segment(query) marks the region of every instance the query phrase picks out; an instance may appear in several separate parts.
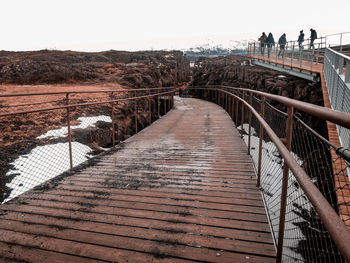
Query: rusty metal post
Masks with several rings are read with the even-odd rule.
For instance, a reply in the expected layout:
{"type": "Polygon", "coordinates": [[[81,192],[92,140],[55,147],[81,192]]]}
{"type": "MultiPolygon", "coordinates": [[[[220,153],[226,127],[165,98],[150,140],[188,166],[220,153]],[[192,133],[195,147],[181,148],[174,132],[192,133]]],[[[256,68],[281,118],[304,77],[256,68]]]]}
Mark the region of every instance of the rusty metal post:
{"type": "MultiPolygon", "coordinates": [[[[262,144],[264,131],[262,125],[260,124],[259,142],[259,147],[258,160],[258,164],[257,181],[257,187],[260,187],[261,173],[262,155],[262,144]]],[[[262,118],[264,118],[265,112],[265,96],[263,96],[261,102],[261,112],[260,114],[262,118]]]]}
{"type": "Polygon", "coordinates": [[[231,113],[231,102],[232,98],[230,93],[229,95],[228,100],[228,110],[227,111],[230,117],[232,116],[230,115],[231,113]]]}
{"type": "Polygon", "coordinates": [[[150,98],[147,99],[148,103],[148,110],[149,124],[150,125],[152,121],[151,120],[151,115],[152,117],[151,112],[151,102],[150,98]]]}
{"type": "Polygon", "coordinates": [[[151,90],[148,90],[148,95],[147,99],[148,105],[148,111],[149,125],[150,125],[152,121],[151,119],[152,115],[151,98],[152,98],[151,95],[151,90]]]}
{"type": "MultiPolygon", "coordinates": [[[[135,117],[135,133],[138,133],[138,111],[137,98],[135,101],[135,107],[134,111],[135,117]]],[[[135,98],[136,96],[136,90],[135,92],[135,98]]]]}
{"type": "MultiPolygon", "coordinates": [[[[72,150],[72,138],[71,133],[70,116],[70,108],[68,107],[67,110],[67,122],[68,136],[69,150],[70,168],[71,170],[73,167],[72,150]]],[[[66,93],[66,103],[67,107],[69,104],[69,93],[66,93]]]]}
{"type": "MultiPolygon", "coordinates": [[[[252,117],[252,113],[250,109],[249,111],[249,124],[248,139],[248,155],[250,155],[251,141],[251,127],[252,117]]],[[[253,106],[252,104],[253,94],[254,93],[250,92],[250,96],[249,103],[252,107],[253,106]]]]}
{"type": "Polygon", "coordinates": [[[171,93],[169,93],[168,96],[168,113],[170,111],[171,107],[171,93]]]}
{"type": "Polygon", "coordinates": [[[222,106],[221,105],[221,90],[218,90],[218,105],[222,106]]]}
{"type": "MultiPolygon", "coordinates": [[[[115,116],[114,118],[115,113],[114,102],[111,102],[111,111],[112,127],[112,146],[115,147],[115,116]]],[[[115,99],[114,98],[114,94],[115,93],[111,92],[111,100],[115,99]]]]}
{"type": "Polygon", "coordinates": [[[160,105],[159,94],[157,97],[157,104],[158,116],[158,120],[160,117],[160,105]]]}
{"type": "Polygon", "coordinates": [[[219,90],[216,90],[216,104],[220,105],[219,104],[219,90]]]}
{"type": "Polygon", "coordinates": [[[168,113],[170,111],[171,107],[171,93],[169,93],[168,96],[168,113]]]}
{"type": "Polygon", "coordinates": [[[238,126],[238,112],[239,104],[239,100],[237,100],[239,99],[235,100],[235,124],[237,128],[238,126]]]}
{"type": "MultiPolygon", "coordinates": [[[[242,101],[241,108],[241,138],[243,138],[243,131],[244,115],[244,108],[245,110],[244,105],[244,104],[242,101]]],[[[242,94],[242,99],[245,100],[245,91],[243,91],[242,94]]]]}
{"type": "Polygon", "coordinates": [[[231,109],[231,118],[233,122],[234,120],[234,113],[235,99],[233,96],[234,95],[231,95],[232,99],[231,104],[232,102],[231,109]]]}
{"type": "MultiPolygon", "coordinates": [[[[276,261],[277,263],[281,263],[282,261],[283,243],[284,239],[285,223],[285,218],[287,198],[288,183],[289,171],[289,167],[284,162],[283,173],[281,199],[280,215],[279,226],[278,238],[277,251],[277,256],[276,261]]],[[[285,141],[286,147],[290,152],[291,148],[292,136],[293,118],[294,108],[290,105],[287,110],[288,118],[287,117],[286,130],[286,136],[285,141]]]]}
{"type": "Polygon", "coordinates": [[[164,97],[163,102],[164,100],[164,108],[163,106],[164,110],[164,116],[167,112],[167,99],[166,101],[165,96],[162,97],[164,97]]]}

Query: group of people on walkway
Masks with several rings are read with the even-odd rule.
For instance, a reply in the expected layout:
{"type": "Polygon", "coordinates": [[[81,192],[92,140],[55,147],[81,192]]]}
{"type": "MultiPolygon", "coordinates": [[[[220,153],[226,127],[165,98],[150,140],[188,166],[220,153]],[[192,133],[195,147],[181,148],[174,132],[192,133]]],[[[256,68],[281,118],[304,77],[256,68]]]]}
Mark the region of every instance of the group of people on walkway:
{"type": "MultiPolygon", "coordinates": [[[[258,40],[260,43],[260,51],[263,56],[265,52],[265,48],[267,48],[267,54],[270,58],[271,48],[275,45],[275,41],[273,36],[271,32],[270,32],[267,37],[264,31],[258,40]]],[[[286,35],[285,33],[280,36],[280,37],[278,41],[278,44],[280,48],[279,52],[277,56],[281,56],[284,57],[285,49],[287,42],[286,35]]],[[[317,39],[317,31],[311,28],[310,31],[311,31],[310,40],[310,48],[314,49],[314,40],[317,39]]],[[[297,40],[300,52],[301,51],[303,50],[304,35],[303,30],[301,30],[297,40]]]]}

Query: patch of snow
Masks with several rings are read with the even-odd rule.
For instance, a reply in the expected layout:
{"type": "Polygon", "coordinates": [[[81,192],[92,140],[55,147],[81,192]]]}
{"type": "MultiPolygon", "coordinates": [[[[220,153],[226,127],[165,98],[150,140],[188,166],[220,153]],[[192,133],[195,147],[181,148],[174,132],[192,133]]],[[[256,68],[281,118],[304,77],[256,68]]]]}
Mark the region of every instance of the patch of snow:
{"type": "MultiPolygon", "coordinates": [[[[78,125],[71,126],[71,129],[81,128],[84,129],[88,127],[95,127],[95,123],[98,121],[112,122],[111,118],[110,116],[100,115],[102,116],[88,117],[79,117],[78,119],[81,123],[78,125]]],[[[59,129],[57,129],[51,130],[42,135],[38,136],[37,139],[52,138],[66,137],[68,134],[68,129],[66,126],[59,129]]]]}
{"type": "MultiPolygon", "coordinates": [[[[280,199],[282,186],[283,166],[283,159],[279,154],[279,152],[275,145],[272,141],[268,142],[262,140],[262,155],[261,178],[261,190],[265,199],[272,227],[276,237],[278,236],[280,205],[280,199]]],[[[289,174],[289,182],[286,219],[285,228],[285,241],[284,243],[285,255],[291,255],[294,259],[297,254],[294,249],[297,247],[299,241],[306,238],[305,237],[299,228],[294,225],[293,223],[305,221],[301,218],[300,218],[292,212],[294,209],[293,202],[310,211],[311,206],[300,197],[304,195],[302,190],[294,185],[295,179],[291,171],[289,174]]],[[[256,133],[255,129],[252,126],[251,146],[250,153],[254,164],[256,168],[258,167],[259,137],[256,133]]],[[[249,124],[243,124],[243,128],[246,133],[248,133],[243,135],[244,142],[248,145],[248,138],[249,124]]],[[[299,165],[303,164],[302,159],[292,152],[291,153],[299,165]]],[[[303,260],[302,256],[298,254],[298,260],[303,260]]],[[[240,130],[242,126],[238,126],[237,129],[240,130]]]]}
{"type": "Polygon", "coordinates": [[[282,78],[282,79],[287,77],[283,75],[278,75],[277,78],[282,78]]]}
{"type": "MultiPolygon", "coordinates": [[[[16,175],[13,180],[6,185],[13,190],[12,191],[9,197],[4,202],[8,201],[44,182],[57,176],[70,169],[69,151],[69,147],[68,143],[60,143],[49,145],[35,147],[29,154],[23,155],[17,158],[12,164],[15,167],[7,172],[6,176],[16,175]]],[[[83,144],[76,142],[72,142],[73,160],[73,165],[76,166],[87,160],[91,157],[88,153],[92,151],[91,148],[83,144]]]]}

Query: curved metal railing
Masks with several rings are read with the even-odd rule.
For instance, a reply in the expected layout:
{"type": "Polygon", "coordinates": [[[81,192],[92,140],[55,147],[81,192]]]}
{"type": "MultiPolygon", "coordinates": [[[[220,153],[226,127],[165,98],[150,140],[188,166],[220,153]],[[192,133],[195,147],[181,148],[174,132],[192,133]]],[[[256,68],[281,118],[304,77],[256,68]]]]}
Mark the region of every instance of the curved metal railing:
{"type": "Polygon", "coordinates": [[[350,151],[333,145],[306,125],[292,113],[296,110],[321,119],[333,122],[347,129],[350,129],[350,114],[341,112],[279,96],[253,90],[243,89],[224,86],[208,86],[204,87],[189,87],[189,91],[197,97],[217,103],[225,108],[235,122],[248,146],[248,152],[252,157],[257,173],[257,184],[260,188],[264,199],[273,235],[277,245],[277,262],[294,260],[302,262],[337,262],[350,261],[350,209],[347,198],[350,194],[348,174],[350,151]],[[279,107],[282,105],[287,109],[287,113],[281,112],[265,100],[269,100],[279,107]]]}
{"type": "Polygon", "coordinates": [[[0,137],[0,202],[7,201],[38,185],[63,173],[87,161],[96,155],[91,152],[103,152],[105,148],[113,148],[117,142],[125,139],[125,135],[132,135],[151,123],[170,110],[173,105],[173,99],[176,89],[172,87],[163,87],[150,89],[127,89],[105,90],[57,92],[35,93],[0,94],[0,127],[3,132],[0,137]],[[125,124],[121,125],[124,120],[125,124]]]}

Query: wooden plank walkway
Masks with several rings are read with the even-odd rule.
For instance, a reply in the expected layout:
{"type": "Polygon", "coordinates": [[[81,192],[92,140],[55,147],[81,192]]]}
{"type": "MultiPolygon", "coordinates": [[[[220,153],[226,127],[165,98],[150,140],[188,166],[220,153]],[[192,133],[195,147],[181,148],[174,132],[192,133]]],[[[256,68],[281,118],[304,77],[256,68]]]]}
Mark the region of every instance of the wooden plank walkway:
{"type": "Polygon", "coordinates": [[[302,61],[301,65],[300,62],[299,57],[294,58],[294,59],[287,57],[282,58],[281,56],[277,56],[276,54],[271,54],[269,59],[265,53],[265,56],[259,55],[250,55],[249,57],[274,63],[284,66],[294,68],[301,70],[318,73],[321,74],[323,71],[323,63],[318,63],[305,60],[302,60],[302,61]]]}
{"type": "Polygon", "coordinates": [[[246,153],[247,149],[226,112],[215,104],[195,99],[184,99],[176,98],[174,109],[161,119],[123,143],[115,153],[106,155],[95,164],[61,180],[39,190],[33,190],[23,194],[20,198],[2,206],[3,211],[0,216],[0,258],[5,262],[107,262],[275,262],[275,251],[261,195],[256,186],[255,175],[250,157],[246,153]]]}

